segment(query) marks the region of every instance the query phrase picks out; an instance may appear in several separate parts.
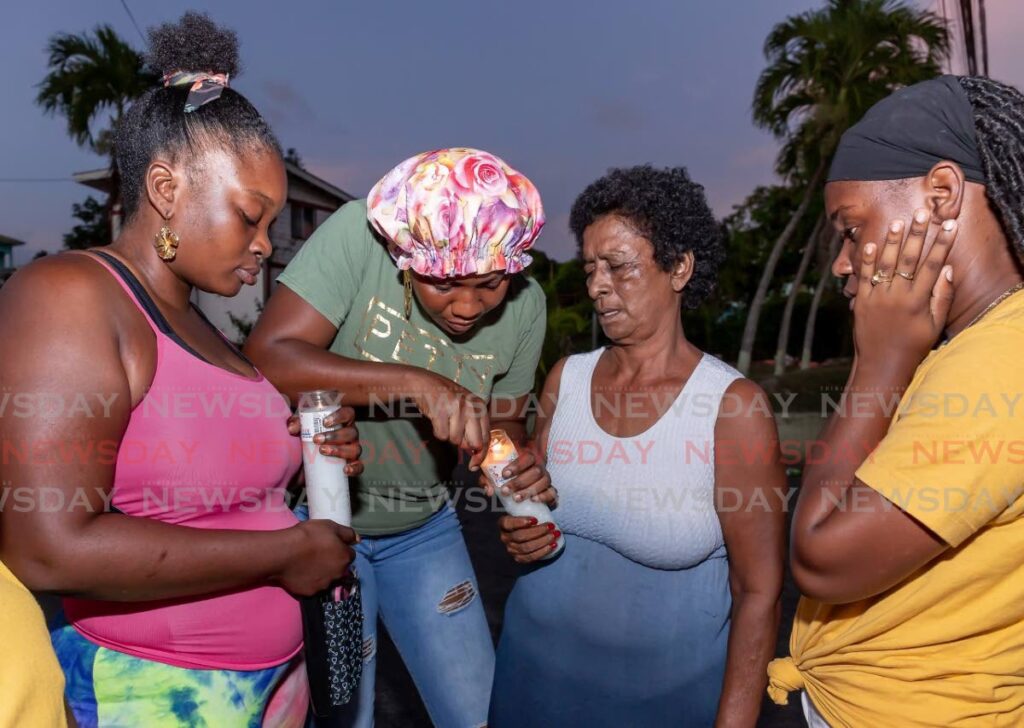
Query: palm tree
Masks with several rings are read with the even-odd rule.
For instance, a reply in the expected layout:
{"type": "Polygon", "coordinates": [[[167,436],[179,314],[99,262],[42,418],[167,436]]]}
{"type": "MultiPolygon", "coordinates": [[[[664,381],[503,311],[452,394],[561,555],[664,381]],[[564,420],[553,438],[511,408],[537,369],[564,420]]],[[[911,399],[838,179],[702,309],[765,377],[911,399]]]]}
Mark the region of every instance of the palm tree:
{"type": "MultiPolygon", "coordinates": [[[[48,73],[40,84],[36,102],[49,115],[60,114],[66,118],[68,135],[80,146],[86,146],[99,154],[113,158],[112,131],[120,121],[128,104],[154,86],[158,77],[145,69],[142,55],[119,37],[110,25],[96,27],[93,33],[75,34],[61,33],[52,37],[48,43],[48,73]],[[97,122],[106,114],[110,114],[110,123],[96,130],[97,122]]],[[[118,206],[119,196],[114,175],[114,186],[108,199],[108,206],[112,210],[118,206]]]]}
{"type": "Polygon", "coordinates": [[[828,0],[824,8],[792,16],[773,28],[763,48],[768,64],[756,84],[753,103],[753,120],[784,142],[776,164],[777,171],[795,184],[806,185],[804,195],[790,222],[776,240],[752,300],[741,344],[737,368],[748,372],[761,311],[783,248],[789,243],[820,185],[841,134],[871,106],[896,88],[937,76],[950,45],[942,20],[932,13],[917,9],[899,0],[828,0]]]}
{"type": "Polygon", "coordinates": [[[791,328],[792,318],[802,285],[812,259],[819,246],[819,239],[823,234],[827,220],[824,213],[820,213],[812,232],[804,247],[798,269],[792,281],[784,310],[777,342],[774,367],[774,375],[780,375],[784,373],[786,365],[787,351],[791,328]]]}
{"type": "Polygon", "coordinates": [[[838,232],[832,229],[829,233],[829,241],[820,267],[819,278],[814,291],[806,323],[799,369],[804,371],[810,367],[817,316],[824,293],[830,280],[839,280],[831,277],[831,263],[838,253],[841,238],[838,232]]]}

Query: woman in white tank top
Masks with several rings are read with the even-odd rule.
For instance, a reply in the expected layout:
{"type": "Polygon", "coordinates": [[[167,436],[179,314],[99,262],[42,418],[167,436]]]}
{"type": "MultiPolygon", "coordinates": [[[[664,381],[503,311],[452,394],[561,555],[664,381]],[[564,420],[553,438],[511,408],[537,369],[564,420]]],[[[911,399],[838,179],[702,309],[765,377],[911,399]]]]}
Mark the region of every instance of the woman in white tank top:
{"type": "Polygon", "coordinates": [[[545,384],[535,443],[561,496],[554,518],[567,539],[563,553],[544,561],[560,532],[506,515],[502,520],[502,539],[517,561],[531,564],[509,596],[498,656],[489,725],[493,728],[640,726],[755,725],[776,640],[782,577],[786,488],[775,424],[763,392],[734,369],[688,343],[681,324],[681,307],[696,307],[712,289],[723,252],[717,226],[700,187],[681,168],[660,170],[648,166],[614,170],[588,187],[574,203],[570,224],[581,246],[589,292],[610,347],[559,361],[545,384]]]}

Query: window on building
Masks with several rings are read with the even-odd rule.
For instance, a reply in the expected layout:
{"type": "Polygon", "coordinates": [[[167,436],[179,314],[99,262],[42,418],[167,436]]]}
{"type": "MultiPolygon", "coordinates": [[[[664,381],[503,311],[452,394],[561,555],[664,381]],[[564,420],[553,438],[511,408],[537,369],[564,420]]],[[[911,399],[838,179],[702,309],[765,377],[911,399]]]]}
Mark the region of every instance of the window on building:
{"type": "Polygon", "coordinates": [[[291,205],[291,237],[299,239],[307,239],[313,233],[316,227],[316,210],[314,207],[292,202],[291,205]]]}

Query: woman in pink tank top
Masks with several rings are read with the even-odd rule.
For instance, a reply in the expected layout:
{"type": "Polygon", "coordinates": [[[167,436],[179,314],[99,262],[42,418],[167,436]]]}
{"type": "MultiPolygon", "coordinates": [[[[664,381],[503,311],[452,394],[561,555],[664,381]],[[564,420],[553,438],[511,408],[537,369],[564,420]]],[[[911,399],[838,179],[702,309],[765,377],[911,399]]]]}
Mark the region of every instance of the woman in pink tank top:
{"type": "MultiPolygon", "coordinates": [[[[151,63],[165,71],[164,84],[141,97],[128,111],[115,136],[126,224],[114,244],[87,254],[65,254],[34,263],[12,278],[0,293],[0,339],[9,343],[0,362],[0,382],[16,397],[0,419],[0,439],[5,447],[0,476],[13,507],[0,508],[0,558],[30,589],[63,593],[67,624],[53,631],[54,646],[66,675],[68,701],[80,725],[303,725],[305,677],[294,666],[303,641],[297,596],[314,594],[344,574],[353,558],[354,532],[327,521],[297,522],[285,503],[285,489],[301,458],[286,399],[189,303],[193,287],[228,297],[257,282],[262,263],[271,256],[270,227],[286,202],[286,177],[279,146],[267,124],[245,98],[226,86],[238,63],[234,34],[193,13],[179,21],[151,31],[151,63]]],[[[321,452],[347,458],[352,476],[362,471],[350,408],[335,416],[342,428],[321,445],[321,452]]]]}

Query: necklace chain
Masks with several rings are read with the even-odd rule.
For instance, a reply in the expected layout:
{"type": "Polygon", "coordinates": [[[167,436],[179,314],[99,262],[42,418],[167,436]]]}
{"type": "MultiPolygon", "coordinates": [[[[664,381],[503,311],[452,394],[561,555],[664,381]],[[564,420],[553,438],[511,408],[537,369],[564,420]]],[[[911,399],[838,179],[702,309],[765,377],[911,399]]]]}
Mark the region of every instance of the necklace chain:
{"type": "Polygon", "coordinates": [[[1007,290],[999,296],[993,301],[972,320],[964,329],[973,326],[998,305],[1010,296],[1018,291],[1024,289],[1024,281],[1022,281],[1007,290]]]}

